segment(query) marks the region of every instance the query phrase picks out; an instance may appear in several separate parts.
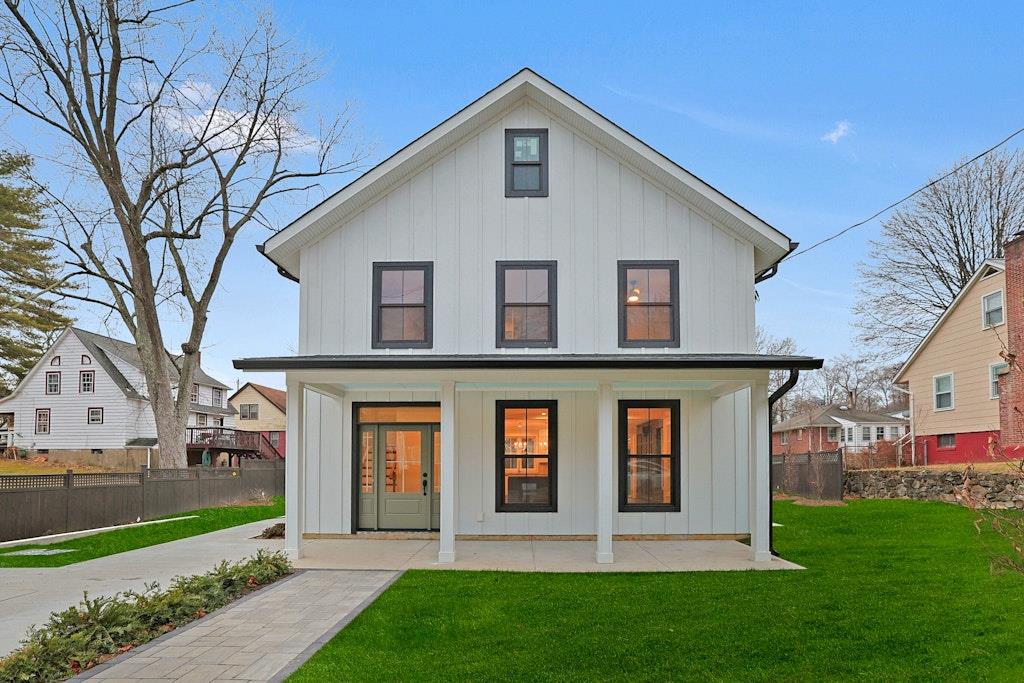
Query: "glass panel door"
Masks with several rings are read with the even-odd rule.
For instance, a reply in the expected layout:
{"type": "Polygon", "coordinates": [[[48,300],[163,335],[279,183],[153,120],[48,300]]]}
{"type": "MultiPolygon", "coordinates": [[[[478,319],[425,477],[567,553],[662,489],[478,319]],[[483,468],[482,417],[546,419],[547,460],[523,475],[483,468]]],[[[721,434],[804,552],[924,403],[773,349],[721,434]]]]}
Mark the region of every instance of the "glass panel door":
{"type": "Polygon", "coordinates": [[[380,425],[377,443],[377,462],[378,528],[387,529],[426,529],[430,528],[431,488],[432,469],[430,457],[431,449],[430,426],[402,426],[380,425]]]}

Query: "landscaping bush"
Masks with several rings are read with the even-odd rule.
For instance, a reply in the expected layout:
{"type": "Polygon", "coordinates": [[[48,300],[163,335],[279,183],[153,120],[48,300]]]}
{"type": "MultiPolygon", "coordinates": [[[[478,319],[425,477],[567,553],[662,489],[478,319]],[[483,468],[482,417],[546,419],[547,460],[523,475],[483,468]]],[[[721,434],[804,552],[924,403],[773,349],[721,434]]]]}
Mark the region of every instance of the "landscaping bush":
{"type": "Polygon", "coordinates": [[[174,578],[169,588],[162,591],[157,583],[150,584],[141,592],[131,591],[109,597],[90,598],[87,593],[80,604],[52,614],[44,626],[30,630],[20,649],[0,661],[0,681],[63,680],[194,620],[250,592],[275,581],[291,572],[291,565],[283,553],[273,553],[260,549],[255,556],[233,563],[223,562],[206,574],[174,578]]]}

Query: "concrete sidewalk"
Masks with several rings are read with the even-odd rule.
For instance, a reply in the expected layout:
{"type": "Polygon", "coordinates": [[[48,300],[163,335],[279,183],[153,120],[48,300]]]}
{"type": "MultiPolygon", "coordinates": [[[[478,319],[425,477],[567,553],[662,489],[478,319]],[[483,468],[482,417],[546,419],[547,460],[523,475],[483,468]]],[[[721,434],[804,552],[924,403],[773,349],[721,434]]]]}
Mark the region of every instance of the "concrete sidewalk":
{"type": "Polygon", "coordinates": [[[147,583],[158,582],[166,586],[173,576],[202,573],[211,569],[222,560],[234,561],[252,555],[260,548],[279,550],[284,546],[281,540],[253,540],[263,529],[281,520],[270,519],[57,568],[31,569],[0,569],[0,657],[16,648],[30,626],[45,624],[51,612],[62,610],[81,601],[85,590],[92,596],[110,595],[127,590],[142,590],[147,583]]]}

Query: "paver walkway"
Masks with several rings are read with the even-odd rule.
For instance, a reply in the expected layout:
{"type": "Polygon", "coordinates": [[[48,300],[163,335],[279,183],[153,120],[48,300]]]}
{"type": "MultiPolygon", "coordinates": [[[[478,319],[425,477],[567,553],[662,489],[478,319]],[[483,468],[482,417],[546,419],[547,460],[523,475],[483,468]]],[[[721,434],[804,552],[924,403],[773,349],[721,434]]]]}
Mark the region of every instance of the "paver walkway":
{"type": "Polygon", "coordinates": [[[282,540],[252,540],[264,529],[279,520],[269,519],[57,568],[20,568],[0,569],[0,657],[16,648],[30,626],[45,624],[51,612],[65,609],[80,602],[85,590],[92,596],[110,595],[127,590],[142,590],[147,583],[156,581],[166,586],[173,576],[202,573],[211,569],[222,560],[234,561],[252,555],[260,548],[282,549],[282,540]]]}
{"type": "Polygon", "coordinates": [[[400,573],[395,571],[339,570],[310,570],[301,572],[232,604],[86,673],[83,677],[97,681],[142,681],[165,680],[206,682],[213,681],[261,681],[282,680],[315,652],[324,643],[374,600],[400,573]]]}

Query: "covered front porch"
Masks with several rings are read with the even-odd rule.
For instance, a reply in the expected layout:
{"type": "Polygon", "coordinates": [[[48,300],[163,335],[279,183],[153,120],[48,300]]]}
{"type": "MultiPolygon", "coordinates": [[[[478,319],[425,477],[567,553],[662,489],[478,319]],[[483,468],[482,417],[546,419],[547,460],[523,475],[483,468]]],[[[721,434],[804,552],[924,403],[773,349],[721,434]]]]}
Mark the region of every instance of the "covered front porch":
{"type": "MultiPolygon", "coordinates": [[[[299,566],[398,568],[424,566],[562,571],[599,570],[608,565],[620,570],[661,571],[795,567],[772,556],[770,544],[769,369],[814,367],[814,358],[743,355],[649,354],[573,356],[512,354],[482,357],[390,355],[236,360],[239,369],[286,371],[289,398],[286,503],[286,549],[299,566]],[[436,462],[423,461],[422,501],[430,508],[435,537],[388,538],[366,532],[369,517],[361,507],[367,484],[359,406],[437,406],[437,424],[424,428],[422,442],[433,436],[436,462]],[[542,460],[550,480],[534,488],[551,507],[518,507],[502,497],[508,493],[508,435],[502,433],[502,412],[506,404],[547,406],[552,415],[551,438],[558,451],[518,460],[520,468],[542,460]],[[624,408],[649,404],[673,413],[637,424],[624,408]],[[635,501],[637,485],[629,476],[654,489],[654,497],[635,501]],[[637,446],[664,440],[664,448],[647,451],[637,446]]],[[[515,483],[530,481],[519,471],[515,483]]]]}

